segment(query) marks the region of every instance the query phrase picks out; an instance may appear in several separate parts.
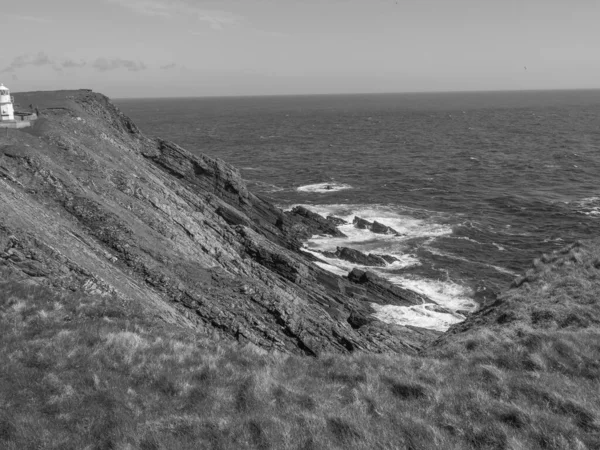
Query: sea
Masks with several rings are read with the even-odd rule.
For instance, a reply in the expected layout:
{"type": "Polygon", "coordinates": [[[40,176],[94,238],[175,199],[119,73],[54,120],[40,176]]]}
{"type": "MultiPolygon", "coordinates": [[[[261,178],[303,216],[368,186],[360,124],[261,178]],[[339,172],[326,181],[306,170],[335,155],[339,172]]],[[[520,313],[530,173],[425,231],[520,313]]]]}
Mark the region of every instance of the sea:
{"type": "Polygon", "coordinates": [[[320,267],[345,276],[356,264],[322,255],[321,251],[335,251],[337,247],[349,247],[367,253],[391,255],[397,259],[385,267],[369,268],[393,283],[426,295],[431,301],[419,306],[403,307],[374,304],[375,316],[386,322],[415,325],[443,331],[509,288],[511,281],[530,267],[533,259],[576,241],[600,235],[600,90],[427,93],[298,96],[180,98],[115,100],[115,104],[137,124],[144,133],[170,140],[195,153],[204,153],[235,165],[254,193],[266,198],[285,210],[300,204],[324,216],[333,215],[349,222],[339,227],[348,237],[314,236],[305,243],[305,250],[320,258],[320,267]],[[398,234],[378,234],[353,226],[354,217],[380,222],[394,229],[398,234]]]}

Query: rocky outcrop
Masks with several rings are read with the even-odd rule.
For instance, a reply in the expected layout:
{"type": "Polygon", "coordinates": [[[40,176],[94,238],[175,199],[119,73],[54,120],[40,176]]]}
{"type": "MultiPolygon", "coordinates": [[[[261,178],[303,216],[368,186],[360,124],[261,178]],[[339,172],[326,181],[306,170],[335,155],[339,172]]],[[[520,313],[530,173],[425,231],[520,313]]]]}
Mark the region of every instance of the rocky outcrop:
{"type": "Polygon", "coordinates": [[[354,226],[359,229],[366,229],[374,233],[381,234],[385,234],[400,235],[396,230],[381,223],[376,221],[370,222],[355,215],[353,222],[354,226]]]}
{"type": "Polygon", "coordinates": [[[344,225],[348,223],[347,221],[341,218],[335,216],[329,215],[325,218],[336,226],[344,225]]]}
{"type": "Polygon", "coordinates": [[[399,306],[407,306],[431,302],[427,297],[410,290],[402,288],[391,283],[374,273],[369,271],[365,271],[355,268],[348,275],[348,279],[353,283],[361,286],[368,290],[368,300],[375,303],[386,304],[393,304],[399,306]]]}
{"type": "Polygon", "coordinates": [[[319,234],[329,235],[333,237],[346,237],[346,235],[337,228],[339,222],[334,219],[324,218],[302,206],[297,206],[287,213],[287,216],[293,221],[291,226],[294,234],[298,237],[304,239],[310,238],[312,235],[319,234]]]}
{"type": "Polygon", "coordinates": [[[368,266],[376,266],[383,267],[387,265],[387,261],[383,257],[372,254],[365,254],[357,250],[345,247],[337,247],[335,252],[330,252],[324,251],[322,255],[332,258],[336,258],[351,262],[359,265],[368,266]]]}
{"type": "Polygon", "coordinates": [[[370,302],[405,304],[411,295],[369,275],[347,279],[327,272],[312,263],[314,258],[300,251],[301,240],[318,233],[342,237],[335,220],[324,218],[299,206],[287,214],[250,192],[236,169],[223,161],[202,154],[198,149],[186,150],[173,143],[147,137],[105,97],[87,90],[16,94],[18,102],[37,105],[44,115],[33,127],[23,130],[9,130],[0,143],[0,277],[25,279],[57,289],[93,293],[145,311],[169,323],[220,339],[233,339],[271,350],[312,355],[328,352],[416,352],[440,333],[406,327],[387,325],[373,319],[370,302]]]}

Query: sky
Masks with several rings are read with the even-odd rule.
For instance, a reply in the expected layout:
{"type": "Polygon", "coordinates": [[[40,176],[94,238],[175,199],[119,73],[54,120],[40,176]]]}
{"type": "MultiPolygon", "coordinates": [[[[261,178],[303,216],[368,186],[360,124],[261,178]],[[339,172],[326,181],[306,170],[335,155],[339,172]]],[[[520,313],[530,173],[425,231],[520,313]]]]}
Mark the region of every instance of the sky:
{"type": "Polygon", "coordinates": [[[4,34],[0,64],[0,80],[13,91],[89,88],[114,98],[153,97],[359,93],[552,89],[600,89],[600,0],[156,0],[29,0],[22,2],[1,2],[0,25],[4,34]]]}

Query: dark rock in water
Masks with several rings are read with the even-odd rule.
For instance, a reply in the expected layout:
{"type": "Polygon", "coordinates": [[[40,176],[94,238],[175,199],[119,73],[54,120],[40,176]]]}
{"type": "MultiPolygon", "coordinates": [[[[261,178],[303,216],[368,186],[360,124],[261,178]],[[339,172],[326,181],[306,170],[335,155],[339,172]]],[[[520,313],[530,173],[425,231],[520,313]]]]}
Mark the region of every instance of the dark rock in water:
{"type": "Polygon", "coordinates": [[[342,259],[354,263],[366,266],[376,266],[383,267],[387,265],[386,261],[382,258],[378,256],[371,254],[367,255],[357,250],[345,247],[337,247],[336,252],[323,252],[324,255],[328,257],[342,259]]]}
{"type": "Polygon", "coordinates": [[[353,283],[366,287],[368,290],[368,298],[363,299],[374,303],[385,304],[390,304],[400,306],[407,306],[432,302],[425,296],[404,288],[394,285],[383,278],[372,272],[354,268],[348,275],[348,279],[353,283]]]}
{"type": "Polygon", "coordinates": [[[370,230],[372,225],[372,223],[368,221],[357,216],[355,216],[353,222],[354,226],[359,229],[366,229],[370,230]]]}
{"type": "Polygon", "coordinates": [[[392,228],[380,223],[376,221],[374,221],[371,227],[371,231],[374,233],[381,234],[393,234],[397,235],[399,234],[397,231],[392,228]]]}
{"type": "Polygon", "coordinates": [[[370,254],[371,256],[375,256],[381,258],[389,264],[399,261],[399,259],[395,257],[390,255],[380,254],[370,254]]]}
{"type": "Polygon", "coordinates": [[[392,228],[380,223],[376,221],[370,222],[355,215],[353,222],[355,227],[361,229],[367,229],[374,233],[381,234],[387,234],[400,235],[397,231],[392,228]]]}
{"type": "Polygon", "coordinates": [[[346,235],[337,229],[337,225],[335,221],[325,218],[318,214],[313,212],[302,206],[297,206],[290,211],[286,213],[287,218],[292,221],[293,232],[298,238],[307,239],[316,234],[324,234],[336,237],[346,237],[346,235]]]}
{"type": "Polygon", "coordinates": [[[452,314],[452,311],[449,309],[445,307],[435,304],[431,304],[426,306],[426,309],[430,311],[447,314],[452,314]]]}
{"type": "Polygon", "coordinates": [[[330,215],[329,215],[325,217],[327,218],[326,219],[333,223],[337,226],[342,225],[344,225],[348,223],[347,221],[338,217],[330,215]]]}

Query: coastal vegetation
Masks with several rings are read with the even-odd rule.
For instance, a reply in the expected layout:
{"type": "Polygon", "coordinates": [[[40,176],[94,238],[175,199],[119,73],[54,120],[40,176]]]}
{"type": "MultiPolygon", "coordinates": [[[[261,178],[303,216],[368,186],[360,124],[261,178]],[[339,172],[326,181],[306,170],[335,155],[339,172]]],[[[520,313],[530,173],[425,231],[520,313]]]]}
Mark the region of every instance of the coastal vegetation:
{"type": "Polygon", "coordinates": [[[243,449],[600,449],[600,243],[591,241],[572,245],[535,261],[532,268],[492,304],[471,315],[417,355],[351,353],[305,357],[202,337],[183,326],[168,324],[132,303],[112,301],[106,296],[58,291],[30,281],[2,281],[0,287],[0,445],[3,449],[243,449]]]}

